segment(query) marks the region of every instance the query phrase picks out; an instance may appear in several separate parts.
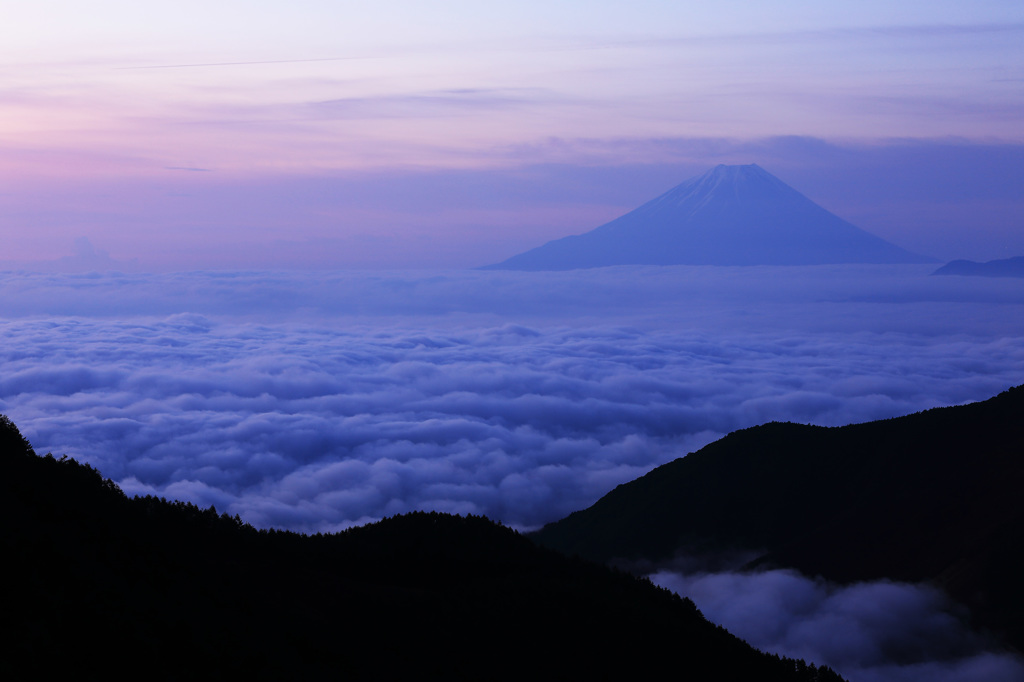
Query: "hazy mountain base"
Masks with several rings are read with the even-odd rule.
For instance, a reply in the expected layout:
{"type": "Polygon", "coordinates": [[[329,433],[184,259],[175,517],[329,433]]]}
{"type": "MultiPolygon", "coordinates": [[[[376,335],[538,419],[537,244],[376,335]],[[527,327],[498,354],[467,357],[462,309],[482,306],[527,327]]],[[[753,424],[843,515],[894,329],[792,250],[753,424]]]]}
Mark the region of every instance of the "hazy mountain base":
{"type": "Polygon", "coordinates": [[[982,403],[926,411],[905,417],[835,428],[773,423],[739,431],[612,491],[591,507],[545,527],[534,536],[541,544],[604,562],[614,559],[664,561],[681,552],[702,555],[760,549],[763,554],[746,569],[788,567],[844,584],[885,579],[907,582],[932,582],[969,607],[975,626],[992,628],[1019,650],[1024,644],[1024,589],[1018,577],[1024,574],[1024,515],[1018,495],[1024,483],[1021,459],[1024,448],[1024,387],[1018,387],[982,403]]]}
{"type": "Polygon", "coordinates": [[[3,642],[10,675],[40,677],[72,668],[82,679],[144,675],[170,679],[313,679],[329,675],[358,679],[519,679],[538,676],[583,679],[621,679],[671,670],[685,677],[820,682],[842,679],[829,669],[761,653],[704,619],[691,602],[629,575],[540,549],[513,531],[481,518],[418,512],[332,535],[304,536],[286,532],[257,531],[235,517],[150,497],[130,499],[92,468],[67,458],[38,457],[10,421],[0,416],[0,453],[5,469],[0,497],[5,522],[1,549],[11,572],[5,614],[14,627],[3,642]]]}

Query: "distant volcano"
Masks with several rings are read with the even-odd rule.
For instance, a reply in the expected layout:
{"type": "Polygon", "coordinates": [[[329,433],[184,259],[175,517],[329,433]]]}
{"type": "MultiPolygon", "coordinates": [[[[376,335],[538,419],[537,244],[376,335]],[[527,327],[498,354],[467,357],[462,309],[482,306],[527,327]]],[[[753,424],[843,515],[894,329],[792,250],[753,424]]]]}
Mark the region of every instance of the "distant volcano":
{"type": "Polygon", "coordinates": [[[508,270],[564,270],[630,264],[663,265],[803,265],[849,263],[928,263],[934,260],[903,249],[858,228],[826,210],[758,166],[752,165],[720,166],[687,181],[625,215],[584,234],[555,240],[483,269],[508,270]]]}

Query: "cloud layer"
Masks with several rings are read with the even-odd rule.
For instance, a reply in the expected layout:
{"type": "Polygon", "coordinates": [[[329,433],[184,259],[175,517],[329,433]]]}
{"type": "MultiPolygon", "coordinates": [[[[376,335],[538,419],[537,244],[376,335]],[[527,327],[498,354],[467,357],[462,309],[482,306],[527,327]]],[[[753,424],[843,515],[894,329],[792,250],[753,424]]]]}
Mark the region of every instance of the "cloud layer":
{"type": "Polygon", "coordinates": [[[1011,283],[925,276],[926,268],[626,268],[574,273],[451,273],[424,275],[247,273],[108,276],[5,275],[0,280],[0,368],[0,410],[15,419],[37,449],[87,460],[132,493],[166,495],[237,514],[256,525],[325,532],[416,508],[481,514],[530,529],[588,505],[613,487],[736,429],[776,419],[831,425],[895,416],[934,406],[983,399],[1019,382],[1024,374],[1024,295],[1011,283]]]}
{"type": "Polygon", "coordinates": [[[1024,678],[1024,661],[1019,657],[996,651],[978,635],[968,632],[959,619],[956,608],[938,591],[922,586],[884,582],[862,583],[844,587],[809,579],[791,571],[776,570],[760,573],[681,574],[666,570],[651,575],[652,582],[692,598],[704,615],[760,649],[828,665],[855,682],[914,682],[921,679],[936,682],[1012,682],[1024,678]]]}

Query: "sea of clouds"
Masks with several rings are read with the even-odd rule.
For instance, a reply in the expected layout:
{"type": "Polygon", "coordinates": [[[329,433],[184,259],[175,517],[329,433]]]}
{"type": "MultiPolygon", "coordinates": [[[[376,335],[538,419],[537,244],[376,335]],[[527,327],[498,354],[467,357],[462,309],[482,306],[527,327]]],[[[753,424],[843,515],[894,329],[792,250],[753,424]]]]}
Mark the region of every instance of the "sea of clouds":
{"type": "Polygon", "coordinates": [[[456,272],[434,273],[185,273],[158,275],[0,275],[0,410],[15,421],[39,451],[70,455],[92,464],[131,494],[154,494],[215,506],[259,526],[325,532],[419,508],[480,514],[529,530],[588,505],[615,486],[737,429],[777,419],[835,426],[981,399],[1024,381],[1024,288],[1020,281],[928,276],[929,267],[846,266],[809,268],[617,268],[561,273],[456,272]]]}
{"type": "MultiPolygon", "coordinates": [[[[153,494],[209,505],[259,526],[328,532],[414,509],[483,514],[519,529],[533,529],[592,503],[612,488],[732,431],[774,419],[836,426],[984,399],[1024,381],[1024,281],[930,276],[930,266],[832,266],[795,268],[629,267],[558,273],[479,272],[373,273],[231,272],[79,275],[0,272],[0,411],[11,417],[40,453],[66,454],[92,464],[131,494],[153,494]]],[[[1019,660],[990,652],[964,631],[939,597],[912,587],[872,585],[840,589],[783,572],[763,574],[660,575],[661,582],[691,595],[708,616],[760,647],[825,663],[860,681],[1020,679],[1019,660]],[[923,652],[905,656],[914,638],[929,641],[923,652]]]]}

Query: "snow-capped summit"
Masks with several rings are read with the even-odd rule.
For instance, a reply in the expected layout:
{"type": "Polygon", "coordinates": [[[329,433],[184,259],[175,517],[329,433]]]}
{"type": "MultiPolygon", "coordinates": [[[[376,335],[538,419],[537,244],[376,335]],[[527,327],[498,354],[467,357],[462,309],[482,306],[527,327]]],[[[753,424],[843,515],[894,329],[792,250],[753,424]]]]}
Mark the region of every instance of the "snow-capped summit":
{"type": "Polygon", "coordinates": [[[800,265],[846,263],[926,263],[932,259],[906,251],[839,218],[755,164],[745,165],[720,165],[681,184],[623,216],[582,235],[560,238],[485,269],[532,270],[559,270],[633,264],[666,265],[800,265]]]}

